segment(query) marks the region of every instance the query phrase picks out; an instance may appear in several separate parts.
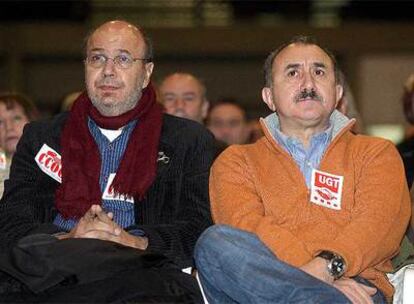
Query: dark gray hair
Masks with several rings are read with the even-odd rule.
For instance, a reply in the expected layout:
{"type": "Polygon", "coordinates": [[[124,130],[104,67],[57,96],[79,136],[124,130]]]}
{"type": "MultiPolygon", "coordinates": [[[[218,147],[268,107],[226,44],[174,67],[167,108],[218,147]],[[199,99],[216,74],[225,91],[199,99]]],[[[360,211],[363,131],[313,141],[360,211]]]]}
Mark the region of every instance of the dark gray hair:
{"type": "Polygon", "coordinates": [[[265,87],[272,87],[272,70],[274,61],[277,55],[288,46],[292,44],[315,45],[322,49],[329,57],[333,63],[335,78],[337,82],[339,78],[339,70],[337,62],[334,55],[330,50],[323,46],[319,43],[317,41],[314,37],[299,35],[301,36],[296,36],[287,42],[284,43],[276,49],[269,54],[265,61],[264,66],[264,71],[265,87]]]}

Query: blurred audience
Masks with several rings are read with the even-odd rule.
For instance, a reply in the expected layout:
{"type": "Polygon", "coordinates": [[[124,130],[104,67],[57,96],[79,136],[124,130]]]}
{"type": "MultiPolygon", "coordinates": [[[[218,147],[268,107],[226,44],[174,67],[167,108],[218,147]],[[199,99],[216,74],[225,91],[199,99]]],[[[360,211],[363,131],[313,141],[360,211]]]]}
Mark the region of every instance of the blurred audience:
{"type": "Polygon", "coordinates": [[[200,123],[206,118],[209,105],[206,95],[206,88],[202,81],[195,76],[189,73],[173,73],[164,78],[159,88],[159,97],[161,102],[164,106],[166,113],[176,116],[182,117],[196,121],[200,123]]]}
{"type": "MultiPolygon", "coordinates": [[[[393,264],[395,269],[399,269],[408,264],[414,263],[414,209],[412,204],[410,224],[406,232],[406,236],[401,243],[399,254],[393,259],[393,264]]],[[[412,187],[414,176],[414,137],[412,133],[401,143],[397,147],[404,162],[405,172],[408,185],[411,189],[411,202],[414,203],[414,187],[412,187]]],[[[402,98],[403,108],[406,119],[413,128],[414,124],[414,73],[409,76],[405,84],[402,98]]]]}
{"type": "Polygon", "coordinates": [[[247,143],[250,134],[246,116],[246,111],[234,99],[228,98],[230,99],[223,99],[212,106],[209,112],[206,123],[208,128],[218,140],[222,141],[229,145],[234,144],[243,144],[247,143]]]}
{"type": "Polygon", "coordinates": [[[350,87],[343,72],[339,70],[338,76],[338,80],[340,84],[343,88],[342,96],[338,103],[337,109],[343,114],[350,118],[355,118],[356,121],[352,129],[353,132],[359,134],[364,132],[364,127],[363,122],[355,103],[355,100],[350,87]]]}
{"type": "Polygon", "coordinates": [[[17,144],[22,135],[24,126],[30,121],[36,119],[38,116],[38,112],[35,106],[29,98],[19,93],[0,93],[0,146],[1,150],[0,155],[0,197],[3,193],[4,185],[4,180],[8,178],[11,159],[16,149],[17,144]]]}
{"type": "Polygon", "coordinates": [[[62,101],[60,111],[62,112],[69,111],[71,108],[74,102],[82,93],[82,91],[73,91],[75,92],[71,92],[64,96],[63,100],[62,101]]]}
{"type": "Polygon", "coordinates": [[[264,134],[259,121],[258,119],[253,119],[248,122],[249,131],[250,129],[249,134],[248,143],[254,143],[259,139],[264,136],[264,134]]]}
{"type": "Polygon", "coordinates": [[[23,132],[23,128],[28,122],[37,118],[38,116],[38,112],[35,106],[28,98],[21,94],[17,93],[2,93],[0,96],[0,145],[8,157],[12,156],[16,150],[16,146],[23,132]]]}
{"type": "MultiPolygon", "coordinates": [[[[414,176],[414,135],[409,136],[402,142],[397,146],[403,160],[406,173],[407,182],[409,187],[411,187],[413,182],[414,176]]],[[[414,125],[414,72],[407,80],[404,86],[404,90],[402,98],[403,108],[406,119],[411,125],[414,125]]]]}

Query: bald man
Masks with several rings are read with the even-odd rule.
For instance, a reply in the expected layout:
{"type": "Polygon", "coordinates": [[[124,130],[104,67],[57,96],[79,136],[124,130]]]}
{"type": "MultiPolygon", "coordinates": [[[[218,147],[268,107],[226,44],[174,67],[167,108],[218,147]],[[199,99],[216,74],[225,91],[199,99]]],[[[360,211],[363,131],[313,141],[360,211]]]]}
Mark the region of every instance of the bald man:
{"type": "Polygon", "coordinates": [[[12,301],[68,302],[109,302],[113,301],[154,302],[199,302],[200,296],[197,284],[192,277],[181,272],[182,268],[194,266],[192,254],[195,242],[203,230],[211,224],[208,196],[208,182],[209,168],[215,155],[212,135],[199,124],[162,113],[162,108],[157,102],[150,80],[154,66],[150,41],[141,29],[124,21],[111,21],[100,26],[88,37],[84,64],[86,91],[76,100],[69,113],[63,113],[49,121],[31,124],[26,128],[13,160],[10,180],[6,181],[0,209],[0,238],[2,242],[0,261],[0,298],[12,301]]]}
{"type": "Polygon", "coordinates": [[[164,106],[166,113],[176,116],[182,117],[196,121],[200,123],[206,118],[209,105],[206,95],[206,87],[198,78],[191,74],[187,73],[173,73],[164,78],[159,88],[160,98],[161,102],[164,106]]]}

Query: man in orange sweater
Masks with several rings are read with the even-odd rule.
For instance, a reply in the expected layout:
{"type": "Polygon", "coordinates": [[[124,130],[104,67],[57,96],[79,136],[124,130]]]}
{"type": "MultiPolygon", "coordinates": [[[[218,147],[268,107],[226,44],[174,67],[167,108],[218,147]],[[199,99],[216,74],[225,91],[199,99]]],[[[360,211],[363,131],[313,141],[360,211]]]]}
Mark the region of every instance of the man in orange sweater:
{"type": "Polygon", "coordinates": [[[197,243],[195,255],[201,282],[210,303],[384,303],[392,297],[393,287],[388,281],[385,273],[391,270],[390,260],[397,252],[410,216],[410,202],[402,162],[393,144],[386,140],[354,134],[350,130],[355,122],[335,110],[343,90],[338,82],[337,65],[332,54],[309,37],[297,37],[270,54],[265,63],[265,86],[262,92],[263,100],[274,113],[260,120],[265,136],[252,145],[232,146],[222,153],[213,166],[210,178],[210,197],[215,225],[206,230],[197,243]]]}

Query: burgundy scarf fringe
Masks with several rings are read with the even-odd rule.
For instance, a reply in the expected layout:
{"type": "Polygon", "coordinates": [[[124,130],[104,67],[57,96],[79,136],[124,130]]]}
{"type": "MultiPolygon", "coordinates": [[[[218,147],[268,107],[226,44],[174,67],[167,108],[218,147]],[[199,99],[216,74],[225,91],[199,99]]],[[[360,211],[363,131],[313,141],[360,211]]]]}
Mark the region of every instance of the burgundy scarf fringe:
{"type": "Polygon", "coordinates": [[[56,189],[56,206],[59,212],[66,218],[81,218],[92,204],[101,204],[102,194],[99,183],[101,167],[101,160],[98,147],[88,128],[88,116],[94,120],[98,126],[107,129],[118,129],[124,126],[132,120],[138,119],[138,123],[131,134],[128,143],[112,185],[115,192],[130,197],[142,199],[155,178],[157,161],[159,140],[161,132],[162,120],[162,107],[156,102],[155,91],[150,83],[144,90],[141,98],[135,108],[117,117],[103,117],[92,104],[85,92],[75,101],[62,132],[61,139],[62,173],[62,184],[56,189]]]}

